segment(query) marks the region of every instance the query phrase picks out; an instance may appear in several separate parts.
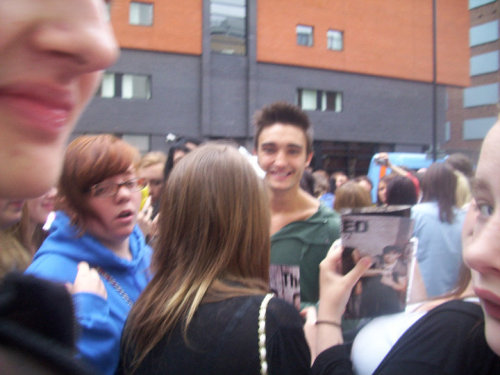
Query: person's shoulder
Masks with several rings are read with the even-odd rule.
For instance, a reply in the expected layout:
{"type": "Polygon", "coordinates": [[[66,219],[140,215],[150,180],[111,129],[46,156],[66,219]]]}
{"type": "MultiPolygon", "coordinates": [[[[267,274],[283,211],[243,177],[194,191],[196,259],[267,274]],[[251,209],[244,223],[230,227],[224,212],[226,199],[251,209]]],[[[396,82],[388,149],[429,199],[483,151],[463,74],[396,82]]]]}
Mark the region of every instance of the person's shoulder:
{"type": "Polygon", "coordinates": [[[431,310],[429,313],[430,314],[440,315],[451,314],[458,316],[466,316],[470,317],[475,320],[478,319],[483,319],[483,315],[481,307],[477,303],[470,302],[459,299],[455,300],[451,300],[440,305],[431,310]]]}
{"type": "Polygon", "coordinates": [[[317,214],[318,218],[324,222],[328,227],[330,231],[335,233],[335,235],[338,235],[339,230],[341,221],[340,218],[340,214],[337,212],[323,205],[319,205],[321,206],[318,209],[317,214]]]}
{"type": "Polygon", "coordinates": [[[437,203],[438,202],[421,202],[412,206],[411,210],[412,212],[414,211],[421,212],[432,211],[438,208],[437,203]]]}
{"type": "Polygon", "coordinates": [[[24,273],[29,274],[53,281],[62,282],[73,281],[77,270],[77,264],[75,260],[69,257],[65,257],[63,254],[45,252],[45,253],[36,254],[35,258],[24,273]]]}
{"type": "Polygon", "coordinates": [[[412,206],[411,211],[411,216],[415,219],[427,217],[433,217],[437,215],[438,211],[438,207],[436,203],[434,202],[422,202],[412,206]]]}

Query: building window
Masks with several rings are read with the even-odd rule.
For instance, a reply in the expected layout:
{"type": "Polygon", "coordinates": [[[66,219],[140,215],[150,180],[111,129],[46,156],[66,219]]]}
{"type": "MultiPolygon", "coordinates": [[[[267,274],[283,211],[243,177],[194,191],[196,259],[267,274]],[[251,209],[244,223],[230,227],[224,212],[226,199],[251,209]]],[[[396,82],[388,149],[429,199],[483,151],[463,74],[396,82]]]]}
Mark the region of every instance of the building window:
{"type": "Polygon", "coordinates": [[[470,75],[473,76],[490,73],[497,72],[499,69],[499,65],[500,57],[499,50],[490,52],[474,56],[470,58],[470,75]]]}
{"type": "Polygon", "coordinates": [[[148,135],[132,134],[122,134],[122,139],[135,147],[139,150],[141,154],[144,154],[150,151],[150,136],[148,135]]]}
{"type": "Polygon", "coordinates": [[[328,30],[327,33],[327,49],[338,51],[344,50],[343,49],[343,32],[338,30],[328,30]]]}
{"type": "Polygon", "coordinates": [[[495,2],[497,0],[469,0],[469,9],[473,9],[487,4],[495,2]]]}
{"type": "Polygon", "coordinates": [[[297,25],[296,28],[297,40],[297,44],[299,45],[306,46],[310,47],[313,46],[313,26],[297,25]]]}
{"type": "Polygon", "coordinates": [[[493,83],[479,86],[475,86],[464,89],[463,94],[463,98],[464,108],[474,107],[478,106],[489,105],[496,105],[499,101],[499,83],[493,83]]]}
{"type": "Polygon", "coordinates": [[[103,76],[102,82],[97,94],[99,96],[105,98],[139,99],[143,99],[147,100],[151,98],[151,76],[146,75],[115,73],[106,72],[103,76]]]}
{"type": "Polygon", "coordinates": [[[497,117],[487,117],[485,118],[469,119],[464,121],[463,126],[463,140],[483,140],[487,133],[497,120],[497,117]]]}
{"type": "Polygon", "coordinates": [[[129,22],[131,25],[150,26],[153,24],[153,4],[149,3],[137,2],[130,2],[129,22]]]}
{"type": "Polygon", "coordinates": [[[106,19],[107,21],[111,21],[111,3],[106,3],[106,14],[105,12],[106,19]]]}
{"type": "Polygon", "coordinates": [[[499,38],[499,20],[494,21],[475,26],[470,28],[469,33],[469,43],[470,47],[497,41],[499,38]]]}
{"type": "Polygon", "coordinates": [[[210,4],[210,22],[211,50],[217,52],[228,54],[246,55],[246,0],[212,0],[210,4]]]}
{"type": "Polygon", "coordinates": [[[298,106],[304,110],[317,111],[325,111],[342,112],[342,104],[343,96],[342,92],[329,91],[306,89],[298,89],[298,106]]]}

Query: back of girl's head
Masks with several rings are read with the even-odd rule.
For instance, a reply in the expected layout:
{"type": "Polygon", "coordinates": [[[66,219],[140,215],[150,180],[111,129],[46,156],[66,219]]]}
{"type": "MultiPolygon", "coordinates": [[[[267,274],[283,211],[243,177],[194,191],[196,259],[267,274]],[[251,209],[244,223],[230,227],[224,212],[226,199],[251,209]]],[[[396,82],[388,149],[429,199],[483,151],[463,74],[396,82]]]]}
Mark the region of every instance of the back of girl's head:
{"type": "Polygon", "coordinates": [[[358,208],[370,206],[372,203],[370,193],[364,188],[355,181],[349,181],[337,188],[335,196],[334,207],[333,205],[334,210],[339,211],[350,208],[358,208]]]}
{"type": "Polygon", "coordinates": [[[269,211],[266,191],[263,183],[257,176],[249,162],[230,144],[208,143],[187,154],[173,169],[166,186],[161,205],[160,232],[153,262],[156,272],[162,272],[169,268],[174,273],[185,276],[191,271],[191,277],[206,277],[208,273],[219,279],[228,276],[247,278],[259,278],[267,281],[269,260],[269,211]]]}
{"type": "Polygon", "coordinates": [[[439,162],[434,162],[426,171],[422,180],[422,192],[423,190],[422,202],[426,202],[437,201],[440,210],[439,214],[441,222],[442,221],[451,223],[454,219],[453,208],[456,204],[456,194],[457,178],[452,168],[445,163],[439,162]]]}
{"type": "Polygon", "coordinates": [[[444,162],[451,165],[453,169],[457,170],[465,175],[469,179],[473,177],[474,173],[474,166],[470,158],[464,154],[460,153],[454,153],[449,156],[444,162]]]}
{"type": "Polygon", "coordinates": [[[418,198],[415,186],[413,182],[407,177],[399,175],[396,175],[388,181],[386,191],[386,203],[389,205],[413,205],[417,203],[418,198]]]}
{"type": "Polygon", "coordinates": [[[127,172],[131,166],[135,168],[140,159],[138,150],[124,141],[112,135],[105,134],[92,136],[88,135],[78,137],[68,145],[65,156],[62,174],[60,178],[58,191],[62,201],[62,207],[70,216],[74,224],[83,228],[85,219],[94,215],[87,205],[88,194],[92,186],[110,177],[127,172]]]}
{"type": "Polygon", "coordinates": [[[208,143],[197,148],[182,158],[172,171],[163,193],[159,222],[159,234],[152,260],[154,276],[130,312],[122,341],[126,352],[132,351],[132,367],[137,366],[160,339],[170,332],[178,323],[182,324],[184,334],[200,304],[236,296],[265,293],[268,287],[270,240],[269,228],[270,222],[268,200],[263,180],[259,179],[249,161],[232,145],[208,143]]]}

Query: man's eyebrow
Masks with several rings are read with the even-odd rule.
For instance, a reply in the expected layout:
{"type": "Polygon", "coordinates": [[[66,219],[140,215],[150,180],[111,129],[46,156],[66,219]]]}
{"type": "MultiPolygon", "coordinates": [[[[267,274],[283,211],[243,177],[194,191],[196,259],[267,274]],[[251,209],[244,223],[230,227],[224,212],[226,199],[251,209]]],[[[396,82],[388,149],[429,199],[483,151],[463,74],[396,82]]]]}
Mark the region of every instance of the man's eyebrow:
{"type": "Polygon", "coordinates": [[[261,143],[261,147],[270,146],[276,146],[276,143],[274,142],[263,142],[265,143],[261,143]]]}
{"type": "MultiPolygon", "coordinates": [[[[285,145],[287,146],[285,147],[292,148],[296,148],[301,149],[305,147],[299,144],[293,143],[289,143],[285,145]]],[[[261,142],[261,147],[268,146],[277,146],[277,143],[275,142],[263,142],[262,144],[261,142]]]]}

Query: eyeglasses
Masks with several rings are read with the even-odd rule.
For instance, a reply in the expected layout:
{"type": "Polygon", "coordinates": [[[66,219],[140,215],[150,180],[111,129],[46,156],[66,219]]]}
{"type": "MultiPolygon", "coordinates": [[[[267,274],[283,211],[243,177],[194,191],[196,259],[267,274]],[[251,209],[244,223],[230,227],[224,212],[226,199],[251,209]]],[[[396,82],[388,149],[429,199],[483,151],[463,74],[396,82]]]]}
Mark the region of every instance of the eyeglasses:
{"type": "Polygon", "coordinates": [[[126,187],[129,191],[134,192],[142,190],[146,185],[146,180],[142,178],[134,178],[120,183],[108,182],[99,183],[90,187],[90,193],[92,197],[114,197],[119,191],[122,186],[126,187]]]}

